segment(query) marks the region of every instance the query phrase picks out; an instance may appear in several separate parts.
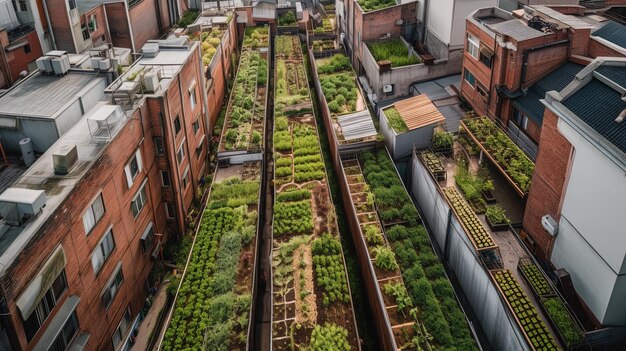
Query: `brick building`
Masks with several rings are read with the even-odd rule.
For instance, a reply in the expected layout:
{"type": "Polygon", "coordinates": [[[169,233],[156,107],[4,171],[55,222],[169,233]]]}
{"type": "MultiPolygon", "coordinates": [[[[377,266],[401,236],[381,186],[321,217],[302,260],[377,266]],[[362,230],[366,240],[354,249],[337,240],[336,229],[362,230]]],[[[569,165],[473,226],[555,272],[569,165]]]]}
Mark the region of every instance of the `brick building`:
{"type": "Polygon", "coordinates": [[[140,0],[129,1],[123,0],[44,0],[45,9],[49,15],[55,44],[57,49],[75,53],[85,52],[93,47],[97,47],[109,43],[116,47],[130,48],[137,53],[148,40],[157,38],[161,35],[177,21],[187,9],[186,2],[177,0],[160,0],[156,1],[140,0]]]}
{"type": "Polygon", "coordinates": [[[618,26],[623,30],[623,25],[607,20],[597,13],[590,14],[581,6],[534,6],[510,13],[498,8],[488,8],[475,11],[467,19],[461,95],[477,113],[499,121],[501,125],[508,129],[513,140],[534,159],[536,155],[540,136],[543,116],[543,107],[538,101],[548,90],[558,90],[564,87],[583,66],[598,56],[626,56],[626,49],[602,37],[604,32],[613,32],[605,26],[618,26]]]}
{"type": "Polygon", "coordinates": [[[112,101],[98,103],[34,163],[12,186],[0,195],[1,229],[4,238],[0,245],[0,287],[3,317],[0,324],[0,348],[11,350],[114,350],[127,348],[147,292],[149,274],[162,242],[185,227],[185,219],[206,165],[206,100],[200,92],[203,85],[199,43],[175,42],[150,42],[144,49],[144,56],[105,91],[112,101]]]}
{"type": "Polygon", "coordinates": [[[34,61],[42,55],[42,46],[36,27],[31,11],[29,3],[25,1],[21,2],[18,7],[7,0],[0,0],[0,34],[0,89],[8,87],[21,78],[22,73],[34,70],[34,61]]]}
{"type": "MultiPolygon", "coordinates": [[[[594,60],[583,68],[563,89],[549,91],[542,102],[545,106],[538,156],[524,218],[524,228],[533,236],[535,247],[556,268],[566,269],[581,301],[574,301],[582,305],[596,325],[621,328],[626,327],[626,308],[623,303],[623,288],[626,283],[626,246],[623,229],[626,225],[621,207],[626,196],[626,121],[626,58],[610,58],[602,57],[594,60]]],[[[623,331],[614,333],[623,336],[623,331]]]]}

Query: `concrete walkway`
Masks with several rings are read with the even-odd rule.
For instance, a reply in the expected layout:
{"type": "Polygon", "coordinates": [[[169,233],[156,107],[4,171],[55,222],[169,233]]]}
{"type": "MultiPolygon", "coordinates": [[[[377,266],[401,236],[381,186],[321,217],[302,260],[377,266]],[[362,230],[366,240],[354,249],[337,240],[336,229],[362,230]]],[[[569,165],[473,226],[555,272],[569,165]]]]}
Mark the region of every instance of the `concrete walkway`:
{"type": "MultiPolygon", "coordinates": [[[[137,335],[135,343],[131,349],[140,351],[147,350],[150,337],[158,321],[160,313],[165,306],[167,299],[167,292],[166,292],[169,282],[165,283],[162,283],[153,298],[153,303],[147,314],[141,323],[139,327],[138,335],[137,335]]],[[[164,331],[162,329],[159,334],[164,331]]],[[[156,344],[154,348],[156,351],[156,344]]]]}

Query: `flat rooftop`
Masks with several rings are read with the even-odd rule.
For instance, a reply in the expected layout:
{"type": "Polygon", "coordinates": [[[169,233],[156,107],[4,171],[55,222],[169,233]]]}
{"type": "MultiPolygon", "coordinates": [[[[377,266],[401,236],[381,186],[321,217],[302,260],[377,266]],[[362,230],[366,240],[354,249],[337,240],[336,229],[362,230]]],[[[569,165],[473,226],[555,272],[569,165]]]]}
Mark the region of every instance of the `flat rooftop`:
{"type": "MultiPolygon", "coordinates": [[[[71,129],[52,146],[10,186],[14,188],[22,188],[36,190],[44,190],[47,198],[45,206],[40,214],[23,225],[18,227],[9,225],[0,220],[0,277],[4,275],[6,271],[27,245],[35,236],[41,228],[70,194],[99,157],[105,148],[116,134],[112,134],[111,140],[93,139],[88,126],[90,117],[97,115],[103,110],[113,111],[110,105],[105,102],[99,102],[71,129]],[[53,164],[53,154],[75,145],[77,146],[78,158],[76,163],[70,170],[69,174],[61,176],[55,174],[53,164]]],[[[115,112],[121,118],[114,132],[118,132],[126,121],[121,107],[116,107],[115,112]]]]}
{"type": "Polygon", "coordinates": [[[0,116],[23,116],[45,118],[56,118],[59,111],[66,105],[74,101],[88,88],[104,80],[104,76],[102,76],[93,72],[85,73],[70,70],[66,75],[61,77],[36,73],[21,83],[16,85],[0,98],[0,116]]]}

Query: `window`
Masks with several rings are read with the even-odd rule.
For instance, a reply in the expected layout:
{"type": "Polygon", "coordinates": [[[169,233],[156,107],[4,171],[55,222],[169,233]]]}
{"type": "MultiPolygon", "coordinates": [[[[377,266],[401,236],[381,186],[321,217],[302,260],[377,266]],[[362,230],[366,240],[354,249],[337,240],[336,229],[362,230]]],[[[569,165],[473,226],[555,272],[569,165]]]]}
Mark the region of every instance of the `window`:
{"type": "Polygon", "coordinates": [[[81,29],[82,35],[84,41],[88,40],[90,37],[90,35],[86,25],[82,24],[84,25],[81,25],[81,29]]]}
{"type": "Polygon", "coordinates": [[[514,109],[513,116],[513,122],[519,127],[523,130],[526,130],[528,126],[528,116],[516,109],[514,109]]]}
{"type": "Polygon", "coordinates": [[[68,0],[69,9],[71,10],[75,8],[76,8],[76,0],[68,0]]]}
{"type": "Polygon", "coordinates": [[[23,323],[24,328],[27,340],[30,342],[47,318],[60,299],[67,287],[67,282],[64,269],[56,278],[49,289],[43,296],[41,300],[37,305],[34,310],[23,323]]]}
{"type": "Polygon", "coordinates": [[[180,132],[181,128],[180,118],[177,116],[174,121],[175,134],[177,135],[180,132]]]}
{"type": "Polygon", "coordinates": [[[173,206],[173,204],[169,202],[166,202],[165,205],[166,218],[168,219],[172,219],[176,218],[174,216],[175,212],[173,206]]]}
{"type": "Polygon", "coordinates": [[[20,0],[19,3],[20,12],[26,12],[28,11],[27,4],[25,0],[20,0]]]}
{"type": "Polygon", "coordinates": [[[144,252],[148,252],[151,249],[154,237],[154,227],[152,222],[150,222],[141,237],[141,242],[142,248],[144,252]]]}
{"type": "Polygon", "coordinates": [[[115,243],[112,230],[110,228],[92,254],[91,259],[93,268],[96,275],[100,270],[103,265],[106,261],[115,247],[115,243]]]}
{"type": "Polygon", "coordinates": [[[185,157],[185,152],[184,148],[185,140],[183,140],[183,141],[180,145],[177,151],[177,161],[179,165],[181,164],[185,157]]]}
{"type": "Polygon", "coordinates": [[[130,307],[128,307],[125,312],[117,328],[113,334],[112,339],[112,344],[114,350],[118,348],[126,335],[129,328],[130,329],[132,316],[131,317],[130,307]]]}
{"type": "Polygon", "coordinates": [[[136,218],[141,211],[144,207],[146,202],[147,202],[147,196],[145,188],[146,187],[146,183],[144,182],[140,189],[131,202],[131,210],[133,214],[134,217],[136,218]]]}
{"type": "Polygon", "coordinates": [[[488,91],[486,87],[481,83],[478,81],[476,81],[476,89],[483,99],[486,102],[488,98],[488,91]]]}
{"type": "Polygon", "coordinates": [[[474,76],[471,72],[466,69],[464,71],[464,78],[467,83],[473,88],[475,87],[475,84],[476,80],[474,76]]]}
{"type": "Polygon", "coordinates": [[[27,54],[31,52],[32,50],[30,44],[26,44],[23,48],[24,48],[24,52],[27,54]]]}
{"type": "Polygon", "coordinates": [[[86,235],[87,233],[88,235],[91,231],[103,216],[105,212],[105,208],[103,202],[102,194],[99,194],[93,202],[87,209],[83,216],[83,222],[86,235]]]}
{"type": "Polygon", "coordinates": [[[164,171],[160,171],[162,183],[163,188],[164,187],[168,187],[170,186],[170,182],[169,173],[170,172],[162,170],[164,171]]]}
{"type": "Polygon", "coordinates": [[[157,156],[161,156],[164,155],[164,147],[163,138],[159,137],[155,137],[154,140],[155,147],[155,151],[157,156]]]}
{"type": "Polygon", "coordinates": [[[187,188],[189,181],[189,167],[188,165],[183,173],[182,180],[182,190],[184,190],[187,188]]]}
{"type": "Polygon", "coordinates": [[[61,331],[52,344],[48,349],[50,351],[62,351],[66,350],[70,343],[73,339],[76,334],[79,330],[79,325],[78,321],[75,310],[70,316],[63,327],[61,331]]]}
{"type": "Polygon", "coordinates": [[[122,271],[121,262],[119,268],[115,271],[111,277],[104,293],[101,298],[101,300],[107,310],[109,308],[111,303],[115,297],[118,292],[121,285],[124,279],[122,271]]]}
{"type": "Polygon", "coordinates": [[[94,15],[90,15],[89,22],[89,27],[91,32],[93,32],[97,30],[97,18],[95,14],[94,15]]]}
{"type": "Polygon", "coordinates": [[[196,156],[198,159],[201,155],[203,151],[204,142],[202,142],[196,149],[196,156]]]}
{"type": "Polygon", "coordinates": [[[479,39],[471,34],[468,33],[467,40],[467,50],[470,55],[477,59],[479,58],[479,49],[480,43],[479,39]]]}
{"type": "Polygon", "coordinates": [[[491,68],[492,64],[492,59],[494,54],[492,50],[484,46],[480,48],[480,54],[479,58],[480,62],[487,66],[491,68]]]}
{"type": "Polygon", "coordinates": [[[142,169],[142,161],[140,149],[138,148],[133,156],[127,164],[124,169],[125,175],[126,173],[127,184],[129,188],[133,185],[134,180],[142,169]]]}
{"type": "Polygon", "coordinates": [[[196,95],[195,82],[193,84],[193,88],[190,88],[190,96],[191,110],[194,110],[197,104],[197,99],[196,95]]]}
{"type": "Polygon", "coordinates": [[[198,134],[196,133],[198,132],[200,128],[199,123],[199,119],[195,119],[197,120],[193,123],[193,128],[194,134],[198,134]]]}

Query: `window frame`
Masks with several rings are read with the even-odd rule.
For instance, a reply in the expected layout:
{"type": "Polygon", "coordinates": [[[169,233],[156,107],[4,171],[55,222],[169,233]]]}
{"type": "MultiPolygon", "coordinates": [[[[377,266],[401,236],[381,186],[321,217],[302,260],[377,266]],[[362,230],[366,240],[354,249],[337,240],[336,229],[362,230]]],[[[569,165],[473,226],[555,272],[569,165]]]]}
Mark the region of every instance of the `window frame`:
{"type": "Polygon", "coordinates": [[[94,272],[96,276],[101,272],[103,267],[111,256],[116,247],[116,244],[113,232],[112,226],[107,230],[94,249],[91,254],[90,258],[94,272]],[[112,247],[110,249],[105,255],[103,244],[109,237],[111,242],[107,245],[112,247]],[[95,265],[98,264],[94,262],[94,257],[97,255],[101,255],[101,262],[97,268],[95,265]]]}
{"type": "Polygon", "coordinates": [[[45,323],[52,313],[54,309],[59,303],[68,289],[66,272],[65,274],[65,267],[55,279],[50,287],[39,302],[29,317],[25,320],[21,318],[26,338],[29,343],[37,334],[41,330],[41,326],[45,323]],[[55,287],[59,281],[62,283],[62,290],[58,291],[55,287]],[[35,327],[36,329],[31,331],[30,327],[35,327]],[[34,321],[37,326],[32,324],[34,321]]]}
{"type": "Polygon", "coordinates": [[[468,54],[474,58],[474,59],[479,60],[480,54],[480,39],[476,36],[468,32],[466,41],[467,43],[467,50],[468,54]]]}
{"type": "Polygon", "coordinates": [[[147,195],[147,193],[145,189],[146,188],[147,178],[140,187],[133,197],[131,201],[131,214],[132,212],[135,219],[136,219],[142,211],[146,204],[148,200],[147,195]],[[133,204],[137,208],[137,212],[135,213],[134,214],[133,208],[133,204]],[[139,198],[141,201],[141,207],[138,206],[140,205],[136,205],[139,198]]]}
{"type": "Polygon", "coordinates": [[[119,346],[124,342],[124,339],[128,332],[131,328],[133,319],[132,314],[130,308],[130,304],[126,309],[119,322],[111,338],[111,342],[114,350],[118,350],[119,346]],[[121,332],[122,322],[126,321],[126,326],[124,331],[121,332]],[[119,332],[119,341],[115,344],[114,338],[119,332]]]}
{"type": "Polygon", "coordinates": [[[168,188],[171,187],[171,180],[169,176],[169,171],[165,170],[160,170],[161,182],[162,187],[168,188]]]}
{"type": "Polygon", "coordinates": [[[195,134],[197,134],[200,129],[200,127],[199,118],[197,118],[193,123],[192,125],[194,133],[195,134]]]}
{"type": "Polygon", "coordinates": [[[175,219],[175,215],[171,212],[175,212],[175,210],[172,202],[164,202],[164,206],[166,217],[166,219],[170,220],[175,219]],[[171,210],[170,208],[171,206],[171,210]]]}
{"type": "Polygon", "coordinates": [[[138,147],[133,155],[129,160],[124,167],[124,172],[126,177],[127,183],[128,188],[130,189],[139,175],[143,170],[143,165],[141,153],[141,147],[138,147]],[[137,164],[136,165],[136,171],[133,171],[133,163],[137,164]]]}
{"type": "Polygon", "coordinates": [[[178,165],[180,166],[183,162],[185,159],[186,155],[184,145],[186,140],[184,138],[183,140],[177,149],[176,157],[178,165]]]}
{"type": "Polygon", "coordinates": [[[182,128],[182,126],[180,120],[180,116],[176,116],[176,117],[173,122],[174,129],[175,135],[178,135],[180,132],[182,128]]]}
{"type": "Polygon", "coordinates": [[[153,222],[149,222],[149,223],[144,230],[140,239],[142,248],[144,253],[150,252],[154,243],[155,231],[154,223],[153,222]]]}
{"type": "Polygon", "coordinates": [[[165,154],[165,150],[164,141],[163,137],[154,137],[153,140],[155,148],[155,154],[158,156],[162,156],[165,154]]]}
{"type": "Polygon", "coordinates": [[[119,294],[120,288],[124,281],[124,276],[122,266],[120,261],[119,266],[112,274],[108,281],[105,289],[101,297],[101,301],[105,307],[106,310],[108,310],[115,298],[119,294]],[[105,301],[105,296],[109,295],[107,303],[105,301]],[[114,289],[113,293],[110,291],[114,289]]]}
{"type": "Polygon", "coordinates": [[[466,68],[464,70],[463,76],[463,80],[468,84],[474,89],[475,89],[476,79],[475,75],[470,71],[466,68]],[[468,74],[471,78],[472,79],[468,79],[468,74]],[[471,81],[469,80],[473,80],[473,82],[471,81]]]}
{"type": "Polygon", "coordinates": [[[103,197],[103,193],[101,191],[91,202],[87,209],[83,213],[82,219],[85,232],[85,235],[88,236],[100,222],[104,216],[106,212],[106,207],[104,203],[103,197]],[[101,215],[97,218],[96,218],[94,206],[98,201],[101,203],[102,211],[101,215]],[[85,221],[85,216],[91,213],[93,224],[88,230],[85,221]]]}

